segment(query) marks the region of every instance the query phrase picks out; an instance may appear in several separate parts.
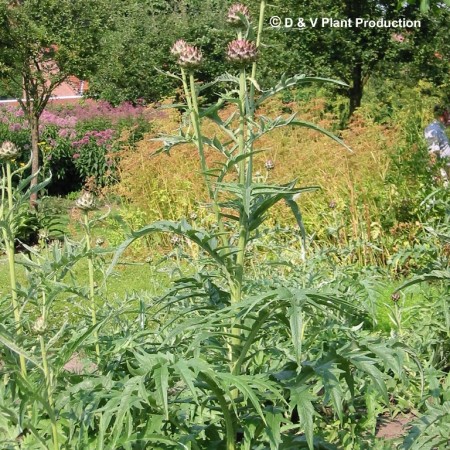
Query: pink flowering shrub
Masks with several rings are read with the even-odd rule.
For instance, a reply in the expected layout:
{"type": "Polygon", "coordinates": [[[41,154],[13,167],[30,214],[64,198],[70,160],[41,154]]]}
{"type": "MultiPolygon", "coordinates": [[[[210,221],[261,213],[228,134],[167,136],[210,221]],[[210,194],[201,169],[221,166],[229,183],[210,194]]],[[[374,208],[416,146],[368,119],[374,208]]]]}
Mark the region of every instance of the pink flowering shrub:
{"type": "MultiPolygon", "coordinates": [[[[52,172],[53,178],[49,191],[58,194],[63,194],[80,189],[87,179],[94,180],[98,186],[114,183],[119,151],[124,144],[129,147],[142,138],[143,134],[150,129],[149,121],[156,112],[147,110],[143,105],[135,106],[128,102],[113,108],[108,102],[87,100],[81,103],[60,105],[51,103],[43,113],[40,122],[40,139],[43,158],[52,172]],[[128,130],[126,139],[118,140],[124,130],[128,130]]],[[[31,147],[31,139],[27,120],[18,105],[9,105],[0,108],[0,140],[10,140],[25,152],[21,158],[26,161],[29,156],[28,151],[31,147]]]]}

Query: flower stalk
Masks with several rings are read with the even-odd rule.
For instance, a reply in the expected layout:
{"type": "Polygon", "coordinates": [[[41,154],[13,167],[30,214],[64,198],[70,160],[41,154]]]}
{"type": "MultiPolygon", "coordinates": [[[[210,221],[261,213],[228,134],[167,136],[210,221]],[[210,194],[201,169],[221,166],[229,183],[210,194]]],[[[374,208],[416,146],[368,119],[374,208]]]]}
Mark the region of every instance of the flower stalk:
{"type": "MultiPolygon", "coordinates": [[[[95,297],[94,270],[93,258],[90,239],[91,239],[91,232],[89,220],[89,214],[88,210],[83,210],[85,230],[86,247],[88,254],[88,263],[89,285],[89,299],[91,311],[91,321],[93,327],[97,324],[95,297]]],[[[93,334],[95,341],[95,350],[97,358],[97,363],[100,364],[100,352],[99,345],[98,332],[96,329],[93,334]]]]}
{"type": "Polygon", "coordinates": [[[50,418],[52,433],[53,449],[58,450],[60,448],[59,444],[57,427],[57,423],[54,411],[53,388],[53,376],[50,368],[48,364],[48,356],[44,336],[47,324],[47,305],[45,291],[42,294],[42,315],[37,319],[33,328],[39,335],[39,342],[44,376],[48,403],[51,411],[50,418]]]}
{"type": "MultiPolygon", "coordinates": [[[[234,285],[231,292],[231,304],[238,304],[242,299],[242,291],[244,279],[245,255],[248,239],[248,218],[246,212],[242,209],[240,213],[239,221],[238,236],[234,285]]],[[[246,129],[246,111],[245,102],[247,93],[246,76],[245,68],[241,67],[240,71],[239,86],[239,114],[238,149],[239,155],[244,155],[251,151],[251,147],[247,148],[245,135],[246,129]]],[[[231,328],[231,348],[232,346],[231,370],[234,371],[236,362],[239,357],[241,341],[241,329],[238,322],[231,328]]],[[[244,191],[251,185],[252,180],[246,172],[252,168],[247,166],[244,157],[238,162],[239,178],[239,183],[244,191]]],[[[231,393],[234,398],[237,394],[236,390],[231,393]]]]}
{"type": "MultiPolygon", "coordinates": [[[[15,237],[13,227],[13,221],[14,217],[13,210],[14,206],[13,201],[13,194],[11,160],[17,156],[18,150],[15,145],[9,142],[4,142],[0,150],[0,160],[4,161],[6,168],[6,175],[3,167],[3,180],[6,180],[6,192],[8,203],[8,211],[5,215],[3,203],[5,191],[5,185],[2,186],[2,204],[0,207],[0,217],[5,220],[5,224],[2,228],[2,232],[8,261],[8,266],[10,282],[11,298],[11,304],[13,311],[16,333],[19,337],[23,332],[21,321],[21,312],[19,306],[17,291],[17,285],[15,261],[15,237]]],[[[23,378],[27,378],[27,373],[25,357],[20,354],[19,357],[20,367],[20,371],[23,378]]]]}
{"type": "Polygon", "coordinates": [[[195,85],[195,81],[193,72],[191,71],[189,75],[191,102],[192,107],[191,110],[191,117],[197,142],[197,146],[200,158],[201,169],[204,175],[205,181],[207,188],[209,196],[212,200],[214,197],[213,191],[212,189],[209,175],[208,174],[208,169],[205,156],[202,135],[200,125],[199,111],[196,90],[195,85]]]}
{"type": "MultiPolygon", "coordinates": [[[[97,324],[95,297],[94,270],[94,259],[91,246],[91,229],[89,219],[89,211],[96,209],[94,197],[91,192],[86,191],[76,200],[76,207],[81,210],[83,214],[86,245],[88,256],[89,292],[88,296],[91,312],[91,321],[93,327],[97,324]]],[[[100,353],[98,335],[97,329],[93,332],[95,340],[95,350],[98,364],[100,361],[100,353]]]]}
{"type": "MultiPolygon", "coordinates": [[[[251,79],[249,97],[249,109],[248,113],[251,120],[253,121],[254,116],[255,112],[255,104],[254,100],[255,96],[255,87],[254,83],[256,79],[257,67],[257,60],[255,59],[252,64],[251,79]]],[[[257,33],[256,41],[255,45],[258,52],[261,42],[261,38],[263,30],[264,21],[264,17],[266,4],[265,0],[261,0],[260,5],[259,17],[257,33]]],[[[249,165],[249,176],[252,176],[253,166],[253,154],[250,154],[248,163],[249,165]]]]}
{"type": "MultiPolygon", "coordinates": [[[[236,270],[235,291],[232,296],[231,301],[233,303],[239,303],[242,298],[242,289],[244,269],[245,251],[247,243],[247,217],[244,211],[241,211],[239,222],[239,229],[238,248],[236,260],[236,270]]],[[[239,102],[240,108],[239,131],[238,137],[239,155],[243,155],[252,150],[246,148],[245,136],[246,116],[245,106],[246,86],[246,77],[245,68],[241,68],[240,73],[240,79],[239,102]]],[[[246,162],[244,158],[239,161],[239,184],[242,185],[243,189],[248,187],[249,178],[246,175],[246,171],[249,167],[246,168],[246,162]]]]}
{"type": "Polygon", "coordinates": [[[217,203],[217,199],[213,189],[208,171],[208,167],[204,150],[203,136],[201,131],[200,118],[197,95],[193,70],[189,70],[189,84],[186,71],[181,64],[181,70],[183,86],[185,93],[187,105],[189,109],[195,137],[200,160],[201,168],[208,194],[211,201],[213,209],[219,229],[221,243],[224,249],[226,245],[225,234],[222,218],[219,207],[217,203]]]}
{"type": "MultiPolygon", "coordinates": [[[[264,21],[264,17],[266,4],[266,0],[261,0],[260,5],[259,19],[258,26],[256,41],[256,49],[259,49],[261,42],[261,38],[263,29],[264,21]]],[[[255,87],[253,83],[251,83],[250,88],[250,103],[251,109],[250,113],[253,118],[254,111],[254,103],[255,87]]],[[[252,65],[252,69],[251,76],[252,80],[256,80],[257,62],[256,59],[252,65]]]]}

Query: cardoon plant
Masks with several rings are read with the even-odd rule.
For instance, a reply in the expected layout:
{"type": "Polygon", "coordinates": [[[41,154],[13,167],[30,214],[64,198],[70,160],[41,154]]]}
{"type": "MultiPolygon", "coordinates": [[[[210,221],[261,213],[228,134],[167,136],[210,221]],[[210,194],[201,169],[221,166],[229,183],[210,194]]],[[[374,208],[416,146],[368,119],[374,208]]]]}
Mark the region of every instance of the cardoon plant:
{"type": "MultiPolygon", "coordinates": [[[[97,324],[97,320],[95,300],[94,264],[94,257],[91,246],[91,224],[89,220],[89,212],[96,209],[95,199],[92,193],[88,191],[84,191],[80,197],[76,200],[75,205],[83,213],[83,222],[85,234],[86,249],[88,253],[88,263],[89,285],[89,300],[91,312],[91,323],[94,328],[97,324]]],[[[97,329],[94,331],[95,345],[95,350],[98,363],[100,359],[100,352],[97,329]]]]}
{"type": "MultiPolygon", "coordinates": [[[[270,402],[278,403],[283,397],[281,391],[269,380],[268,375],[254,376],[246,369],[254,355],[251,350],[260,337],[261,330],[274,312],[265,308],[272,303],[274,309],[287,308],[290,312],[289,322],[296,352],[296,360],[299,367],[301,350],[300,338],[302,325],[298,315],[300,299],[283,291],[260,292],[256,297],[246,290],[246,272],[250,244],[271,207],[283,200],[288,204],[299,224],[299,229],[303,230],[300,211],[293,197],[300,193],[317,189],[313,187],[295,187],[296,180],[281,186],[254,182],[254,142],[274,129],[285,126],[302,126],[322,132],[341,143],[339,139],[314,124],[296,119],[295,114],[287,118],[279,117],[273,119],[263,116],[256,117],[257,108],[267,100],[285,89],[304,83],[329,80],[298,75],[291,78],[283,77],[275,87],[261,92],[257,79],[257,60],[259,55],[265,5],[262,0],[256,38],[248,9],[242,4],[232,5],[225,20],[237,28],[237,36],[224,50],[231,67],[238,75],[225,74],[209,85],[226,82],[232,87],[213,105],[200,109],[198,95],[204,87],[195,82],[195,72],[201,69],[203,55],[199,49],[179,39],[170,50],[178,59],[181,75],[169,74],[182,82],[186,100],[185,110],[191,121],[192,129],[181,129],[179,135],[166,135],[158,138],[165,144],[160,151],[168,151],[178,144],[193,143],[198,149],[200,168],[206,184],[210,205],[217,222],[211,231],[195,229],[184,220],[180,222],[159,221],[136,232],[118,249],[110,270],[126,247],[137,238],[153,232],[170,232],[184,237],[200,246],[209,258],[208,271],[197,274],[205,283],[206,295],[216,292],[215,303],[217,310],[205,324],[209,333],[226,349],[226,359],[215,365],[206,366],[204,359],[187,362],[198,375],[198,382],[212,393],[221,412],[225,429],[223,436],[227,450],[235,450],[238,430],[246,420],[239,414],[239,409],[249,402],[254,406],[253,413],[262,418],[262,424],[267,424],[265,415],[259,403],[270,402]],[[222,142],[216,137],[210,138],[202,133],[201,120],[209,119],[227,139],[222,142]],[[205,152],[208,147],[221,155],[223,162],[219,167],[209,167],[205,152]],[[228,104],[236,106],[228,119],[222,119],[217,112],[228,104]]],[[[308,429],[308,443],[312,443],[312,430],[308,429]]],[[[266,163],[267,170],[272,170],[274,166],[272,161],[266,163]]],[[[193,286],[192,299],[197,295],[193,286]]]]}
{"type": "MultiPolygon", "coordinates": [[[[21,335],[23,331],[21,321],[21,309],[18,301],[15,262],[15,244],[14,221],[14,214],[13,185],[12,180],[14,175],[23,172],[24,168],[20,169],[16,172],[12,172],[11,165],[13,160],[19,156],[19,149],[11,142],[5,141],[0,148],[0,164],[2,164],[2,180],[0,206],[0,226],[2,229],[3,238],[8,261],[9,274],[10,278],[11,302],[17,336],[21,335]],[[5,194],[7,198],[5,202],[5,194]]],[[[26,378],[27,373],[25,359],[21,353],[19,356],[20,361],[21,375],[26,378]]]]}

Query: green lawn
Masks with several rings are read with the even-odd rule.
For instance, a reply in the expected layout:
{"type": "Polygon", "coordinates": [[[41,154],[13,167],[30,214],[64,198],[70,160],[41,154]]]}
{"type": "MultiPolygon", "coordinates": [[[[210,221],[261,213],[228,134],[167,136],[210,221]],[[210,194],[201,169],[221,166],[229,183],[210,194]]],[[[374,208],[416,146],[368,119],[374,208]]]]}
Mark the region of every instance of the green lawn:
{"type": "MultiPolygon", "coordinates": [[[[144,302],[147,307],[151,305],[154,298],[164,292],[170,282],[171,275],[146,263],[138,264],[118,264],[109,278],[105,288],[103,288],[103,275],[97,270],[95,274],[95,281],[99,288],[96,297],[96,301],[99,313],[127,307],[130,312],[138,311],[139,305],[138,299],[144,302]]],[[[58,328],[64,320],[77,321],[80,316],[90,317],[90,308],[87,298],[75,295],[69,292],[63,292],[56,296],[52,308],[52,313],[48,320],[50,324],[58,328]]],[[[70,275],[66,276],[65,282],[70,285],[75,285],[85,289],[87,294],[88,282],[87,260],[83,259],[75,265],[70,275]]],[[[9,275],[7,262],[4,255],[0,261],[0,299],[9,293],[9,275]]],[[[33,322],[40,314],[41,298],[29,298],[29,310],[33,322]]],[[[26,288],[28,284],[24,267],[17,263],[17,277],[18,283],[26,288]]],[[[16,255],[16,260],[20,261],[21,255],[16,255]]]]}

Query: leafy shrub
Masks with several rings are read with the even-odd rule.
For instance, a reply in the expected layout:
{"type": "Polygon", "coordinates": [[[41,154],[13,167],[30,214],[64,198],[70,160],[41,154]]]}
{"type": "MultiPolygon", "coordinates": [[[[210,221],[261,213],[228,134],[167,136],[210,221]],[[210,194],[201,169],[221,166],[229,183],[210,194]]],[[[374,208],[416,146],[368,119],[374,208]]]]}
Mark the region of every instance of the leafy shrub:
{"type": "MultiPolygon", "coordinates": [[[[44,165],[52,171],[53,180],[49,188],[49,193],[65,194],[69,192],[79,190],[87,180],[94,180],[96,186],[101,187],[116,181],[116,164],[122,150],[133,146],[150,128],[149,119],[151,113],[145,112],[144,106],[136,106],[126,103],[115,108],[105,102],[86,101],[85,103],[73,105],[50,105],[41,117],[40,144],[44,165]]],[[[0,111],[0,133],[4,140],[11,140],[24,149],[30,148],[30,136],[27,123],[19,107],[8,106],[0,111]]],[[[28,160],[28,155],[23,155],[24,160],[28,160]]]]}

